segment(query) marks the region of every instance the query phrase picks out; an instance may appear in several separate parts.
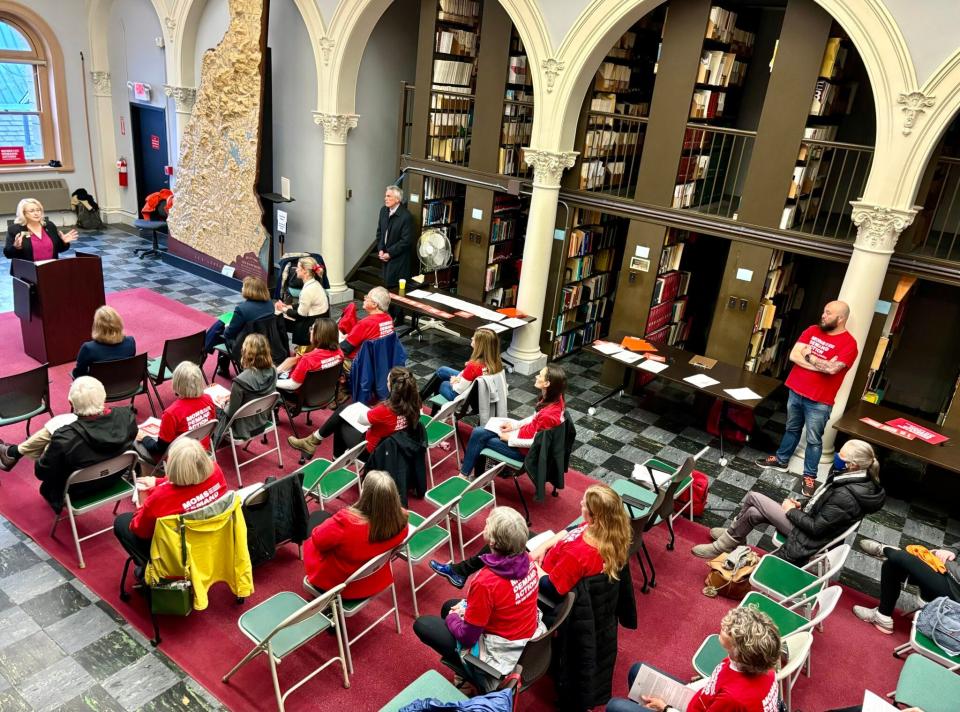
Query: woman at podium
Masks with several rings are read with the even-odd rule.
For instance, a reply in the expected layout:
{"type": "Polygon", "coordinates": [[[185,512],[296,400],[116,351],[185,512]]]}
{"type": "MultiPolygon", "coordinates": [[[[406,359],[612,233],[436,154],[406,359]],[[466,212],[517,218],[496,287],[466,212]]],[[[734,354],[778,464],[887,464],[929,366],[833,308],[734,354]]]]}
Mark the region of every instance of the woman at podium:
{"type": "Polygon", "coordinates": [[[8,229],[6,243],[3,252],[5,257],[12,259],[21,259],[31,261],[38,261],[56,259],[59,253],[68,250],[71,244],[79,236],[75,229],[65,233],[61,232],[49,219],[45,218],[42,204],[33,198],[24,198],[18,204],[14,222],[8,229]]]}

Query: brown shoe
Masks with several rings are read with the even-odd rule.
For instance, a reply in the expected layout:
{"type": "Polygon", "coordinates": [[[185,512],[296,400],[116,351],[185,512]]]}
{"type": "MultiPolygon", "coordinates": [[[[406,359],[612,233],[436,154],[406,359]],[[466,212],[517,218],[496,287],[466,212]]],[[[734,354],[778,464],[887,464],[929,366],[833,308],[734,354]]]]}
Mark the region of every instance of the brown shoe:
{"type": "Polygon", "coordinates": [[[321,444],[321,439],[316,437],[314,433],[310,433],[306,438],[296,438],[292,436],[288,436],[287,441],[290,446],[295,449],[304,453],[309,457],[313,456],[317,448],[321,444]]]}
{"type": "Polygon", "coordinates": [[[19,458],[12,456],[9,451],[11,447],[0,439],[0,470],[9,471],[15,466],[19,459],[19,458]]]}

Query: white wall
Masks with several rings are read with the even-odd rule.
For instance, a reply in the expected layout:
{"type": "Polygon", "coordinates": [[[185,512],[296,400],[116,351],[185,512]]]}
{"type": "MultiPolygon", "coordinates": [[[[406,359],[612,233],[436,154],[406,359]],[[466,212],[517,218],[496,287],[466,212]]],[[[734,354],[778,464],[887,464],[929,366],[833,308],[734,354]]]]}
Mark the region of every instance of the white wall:
{"type": "Polygon", "coordinates": [[[953,0],[885,0],[885,4],[902,31],[915,66],[920,86],[924,83],[943,62],[960,48],[957,31],[960,26],[960,2],[953,0]]]}

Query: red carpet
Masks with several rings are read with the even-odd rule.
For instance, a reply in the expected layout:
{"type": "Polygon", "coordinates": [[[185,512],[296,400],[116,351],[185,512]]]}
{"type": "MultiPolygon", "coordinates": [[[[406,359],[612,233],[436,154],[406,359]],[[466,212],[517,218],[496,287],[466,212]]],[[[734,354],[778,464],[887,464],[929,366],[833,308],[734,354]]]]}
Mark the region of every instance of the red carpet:
{"type": "MultiPolygon", "coordinates": [[[[690,546],[708,540],[705,528],[697,524],[678,520],[676,551],[665,551],[666,531],[662,526],[648,536],[648,545],[657,567],[657,587],[644,596],[635,580],[640,625],[637,631],[622,631],[613,692],[626,694],[626,670],[635,660],[646,660],[683,679],[692,674],[690,659],[703,638],[714,631],[731,600],[706,598],[700,593],[706,566],[688,553],[690,546]]],[[[816,634],[811,678],[800,677],[794,692],[794,708],[810,712],[860,703],[865,687],[882,694],[894,689],[901,664],[889,655],[893,647],[906,639],[909,623],[900,618],[895,636],[885,636],[853,618],[850,606],[868,599],[848,589],[823,632],[816,634]]],[[[273,710],[273,693],[265,659],[252,661],[225,686],[219,678],[252,647],[235,626],[241,611],[224,585],[212,590],[208,609],[185,618],[162,620],[163,650],[232,710],[273,710]]],[[[394,563],[403,633],[398,635],[387,620],[353,647],[356,671],[349,690],[342,689],[338,669],[329,668],[288,699],[287,710],[321,708],[375,710],[422,672],[438,666],[438,658],[412,634],[412,607],[405,565],[394,563]]],[[[4,474],[0,497],[0,511],[148,636],[151,631],[143,602],[137,596],[127,604],[119,600],[117,585],[124,557],[112,535],[105,534],[82,545],[88,568],[78,569],[67,525],[60,526],[56,540],[49,538],[52,512],[39,496],[29,462],[21,462],[12,473],[4,474]]],[[[108,302],[120,312],[140,348],[158,356],[165,338],[181,336],[209,325],[211,317],[142,288],[108,295],[108,302]]],[[[293,546],[287,546],[270,562],[254,570],[256,591],[244,606],[248,609],[281,589],[301,592],[302,568],[293,546]]],[[[572,471],[560,496],[530,506],[535,529],[559,529],[578,516],[580,495],[594,480],[572,471]]],[[[0,315],[0,360],[5,374],[32,367],[35,362],[22,354],[18,324],[12,313],[0,315]]],[[[323,636],[280,666],[281,685],[302,676],[317,659],[336,650],[334,639],[323,636]]],[[[458,592],[438,578],[419,593],[420,611],[436,614],[442,602],[458,592]]],[[[66,412],[71,363],[50,370],[54,412],[66,412]]],[[[554,708],[552,683],[545,679],[523,695],[521,709],[546,710],[554,708]]],[[[266,458],[243,470],[245,483],[254,482],[279,472],[274,460],[266,458]]],[[[377,601],[347,622],[351,632],[359,631],[384,608],[377,601]]],[[[107,511],[80,518],[80,533],[109,524],[107,511]]],[[[500,504],[519,506],[513,486],[508,481],[497,489],[500,504]]],[[[25,435],[22,425],[0,429],[2,440],[15,443],[25,435]]],[[[219,459],[229,482],[236,482],[229,454],[221,451],[219,459]]],[[[284,444],[284,473],[296,468],[296,454],[284,444]]],[[[143,418],[149,408],[142,396],[136,403],[143,418]]],[[[282,442],[290,431],[285,416],[280,425],[282,442]]],[[[414,499],[412,508],[423,513],[430,509],[414,499]]],[[[167,403],[172,397],[167,383],[160,389],[167,403]]],[[[323,444],[320,455],[329,456],[330,444],[323,444]]],[[[532,488],[527,481],[524,492],[532,498],[532,488]]]]}

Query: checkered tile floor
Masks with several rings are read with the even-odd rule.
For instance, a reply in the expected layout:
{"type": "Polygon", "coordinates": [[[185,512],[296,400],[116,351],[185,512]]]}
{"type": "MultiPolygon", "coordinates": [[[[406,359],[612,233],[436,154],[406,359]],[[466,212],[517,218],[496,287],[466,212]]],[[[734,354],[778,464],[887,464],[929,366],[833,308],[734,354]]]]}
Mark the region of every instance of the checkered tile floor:
{"type": "MultiPolygon", "coordinates": [[[[214,700],[101,601],[9,523],[0,519],[0,703],[1,710],[61,709],[148,710],[220,708],[214,700]]],[[[561,361],[569,376],[567,405],[576,422],[578,438],[571,466],[606,483],[631,474],[633,464],[654,456],[674,463],[709,446],[697,465],[710,479],[709,503],[701,521],[708,526],[728,524],[747,491],[756,490],[778,499],[800,491],[796,476],[755,467],[753,460],[773,448],[783,431],[783,403],[773,400],[756,408],[758,433],[749,445],[726,445],[727,465],[721,467],[719,441],[704,431],[690,390],[650,383],[641,401],[629,396],[607,400],[588,416],[588,407],[609,390],[599,382],[599,359],[579,353],[561,361]]],[[[76,247],[102,256],[107,292],[143,286],[214,316],[231,309],[239,300],[238,294],[158,261],[135,259],[131,250],[145,241],[113,229],[102,234],[82,236],[76,247]]],[[[891,544],[922,543],[932,548],[960,543],[960,523],[928,494],[909,502],[889,497],[883,510],[864,521],[859,534],[891,544]]],[[[468,343],[428,330],[422,341],[406,338],[410,366],[419,379],[429,377],[439,365],[460,365],[469,355],[468,343]]],[[[878,592],[879,562],[854,550],[840,580],[875,596],[878,592]]],[[[532,413],[537,394],[532,377],[509,374],[511,414],[520,418],[532,413]]],[[[0,280],[0,311],[12,310],[10,280],[0,280]]],[[[770,546],[767,532],[753,532],[749,543],[770,546]]],[[[7,260],[0,258],[0,275],[8,272],[7,260]]]]}

